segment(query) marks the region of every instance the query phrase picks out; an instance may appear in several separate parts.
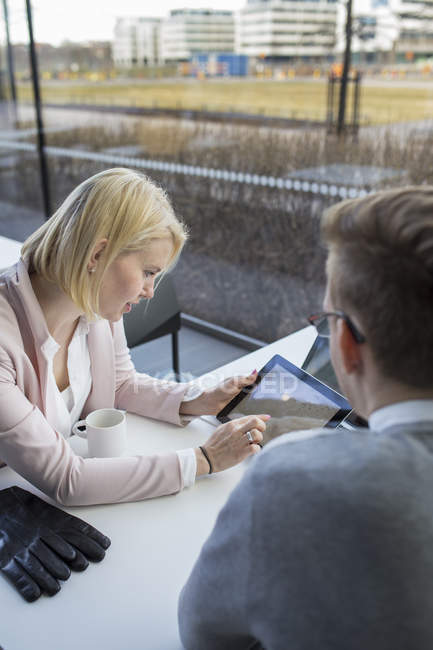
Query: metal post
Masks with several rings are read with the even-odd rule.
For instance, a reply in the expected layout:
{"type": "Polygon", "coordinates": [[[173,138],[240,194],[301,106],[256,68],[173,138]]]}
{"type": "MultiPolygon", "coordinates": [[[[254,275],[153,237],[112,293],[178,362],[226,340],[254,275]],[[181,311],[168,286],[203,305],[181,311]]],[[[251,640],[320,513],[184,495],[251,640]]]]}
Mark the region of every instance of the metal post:
{"type": "Polygon", "coordinates": [[[7,53],[8,68],[9,78],[11,97],[13,102],[16,108],[17,97],[15,79],[14,69],[13,52],[10,38],[9,23],[9,18],[7,0],[3,0],[3,12],[4,16],[6,33],[7,53]]]}
{"type": "Polygon", "coordinates": [[[1,50],[0,51],[0,102],[5,100],[6,96],[4,84],[4,80],[2,67],[1,50]]]}
{"type": "Polygon", "coordinates": [[[343,67],[340,86],[340,94],[339,109],[337,123],[337,134],[342,135],[344,128],[347,91],[347,86],[351,60],[351,49],[352,27],[352,0],[347,0],[346,19],[345,36],[346,34],[345,45],[345,49],[343,67]]]}
{"type": "Polygon", "coordinates": [[[353,133],[357,134],[359,127],[359,111],[360,91],[361,73],[357,70],[354,81],[354,89],[353,112],[353,121],[352,125],[353,133]]]}
{"type": "Polygon", "coordinates": [[[45,138],[42,117],[38,70],[37,59],[33,34],[32,15],[30,0],[26,0],[27,19],[29,35],[29,46],[33,88],[37,127],[37,137],[43,199],[45,216],[47,220],[51,216],[50,205],[49,178],[47,163],[45,153],[45,138]]]}
{"type": "Polygon", "coordinates": [[[336,79],[334,74],[335,73],[331,72],[328,78],[327,106],[327,129],[328,133],[331,133],[333,129],[334,119],[334,99],[335,83],[336,79]]]}
{"type": "Polygon", "coordinates": [[[173,368],[175,379],[178,383],[180,380],[179,351],[178,340],[178,330],[172,332],[172,356],[173,368]]]}

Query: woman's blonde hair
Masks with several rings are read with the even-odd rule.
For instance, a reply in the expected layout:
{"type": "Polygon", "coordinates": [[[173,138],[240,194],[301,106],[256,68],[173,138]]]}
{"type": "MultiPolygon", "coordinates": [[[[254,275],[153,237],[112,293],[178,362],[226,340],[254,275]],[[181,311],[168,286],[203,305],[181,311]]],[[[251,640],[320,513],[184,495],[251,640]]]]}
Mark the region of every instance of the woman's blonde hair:
{"type": "Polygon", "coordinates": [[[83,182],[72,191],[51,218],[29,237],[23,244],[22,256],[28,262],[29,272],[36,272],[45,279],[58,285],[91,320],[99,311],[98,296],[105,270],[119,255],[144,249],[153,240],[171,237],[173,244],[173,251],[169,263],[170,267],[176,262],[187,236],[184,225],[176,217],[166,193],[142,173],[124,168],[112,168],[94,175],[83,182]],[[88,266],[95,244],[106,237],[108,242],[98,263],[96,272],[89,277],[88,266]]]}

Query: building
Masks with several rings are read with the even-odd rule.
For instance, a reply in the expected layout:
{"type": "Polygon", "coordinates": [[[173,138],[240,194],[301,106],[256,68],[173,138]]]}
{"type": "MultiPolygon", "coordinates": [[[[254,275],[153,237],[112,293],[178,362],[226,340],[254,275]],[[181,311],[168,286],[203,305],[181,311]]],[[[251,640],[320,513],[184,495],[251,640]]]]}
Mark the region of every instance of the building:
{"type": "MultiPolygon", "coordinates": [[[[373,63],[389,63],[398,38],[399,30],[399,22],[396,15],[391,12],[386,0],[373,0],[370,10],[364,10],[355,12],[353,18],[352,61],[354,65],[373,63]]],[[[339,49],[343,50],[345,42],[341,42],[339,49]]]]}
{"type": "Polygon", "coordinates": [[[125,17],[123,18],[117,18],[114,31],[113,48],[113,59],[116,66],[123,67],[130,67],[148,65],[154,65],[158,62],[159,36],[159,32],[160,18],[146,17],[125,17]]]}
{"type": "MultiPolygon", "coordinates": [[[[207,65],[203,73],[210,76],[224,74],[221,61],[214,58],[230,54],[242,55],[272,62],[305,62],[322,63],[344,50],[344,1],[339,10],[337,0],[246,0],[246,4],[238,13],[209,9],[175,9],[166,18],[117,18],[113,46],[113,61],[118,66],[130,67],[166,63],[193,62],[197,68],[199,55],[211,57],[204,64],[201,58],[199,66],[207,65]]],[[[355,0],[353,11],[353,36],[352,43],[353,63],[404,63],[433,57],[433,0],[370,0],[370,7],[363,1],[355,0]]],[[[191,67],[186,74],[194,73],[191,67]]]]}
{"type": "Polygon", "coordinates": [[[399,24],[399,32],[394,49],[396,60],[401,62],[405,61],[408,62],[421,58],[425,58],[433,56],[433,0],[424,0],[421,2],[414,0],[405,1],[403,0],[391,0],[390,5],[391,12],[396,16],[399,24]]]}
{"type": "Polygon", "coordinates": [[[180,9],[171,11],[168,17],[162,19],[160,27],[159,52],[159,58],[162,63],[188,61],[198,54],[203,53],[233,53],[235,46],[235,24],[233,12],[208,9],[180,9]]]}
{"type": "Polygon", "coordinates": [[[409,63],[418,59],[426,59],[433,56],[433,0],[372,0],[368,13],[364,10],[354,14],[354,27],[353,50],[355,62],[378,62],[409,63]]]}
{"type": "Polygon", "coordinates": [[[322,60],[333,55],[336,43],[337,11],[337,0],[247,0],[246,6],[240,10],[237,21],[236,52],[273,61],[322,60]]]}

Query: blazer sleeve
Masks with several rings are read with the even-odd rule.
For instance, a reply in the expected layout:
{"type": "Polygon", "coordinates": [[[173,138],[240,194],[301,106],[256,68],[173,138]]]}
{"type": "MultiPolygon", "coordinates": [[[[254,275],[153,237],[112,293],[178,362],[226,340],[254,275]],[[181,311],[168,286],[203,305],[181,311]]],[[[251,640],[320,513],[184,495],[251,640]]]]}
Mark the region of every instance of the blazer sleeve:
{"type": "Polygon", "coordinates": [[[13,469],[37,488],[61,504],[69,506],[134,501],[178,492],[182,487],[182,479],[177,454],[173,452],[161,455],[139,456],[121,458],[85,459],[75,454],[66,440],[53,429],[39,409],[30,402],[15,382],[15,371],[9,359],[0,354],[0,457],[13,469]]]}
{"type": "Polygon", "coordinates": [[[130,356],[123,325],[123,319],[112,324],[114,342],[116,379],[115,406],[137,414],[172,423],[179,425],[183,425],[189,422],[191,418],[184,418],[180,416],[179,411],[180,406],[189,384],[162,380],[157,379],[143,373],[138,373],[135,369],[130,356]]]}

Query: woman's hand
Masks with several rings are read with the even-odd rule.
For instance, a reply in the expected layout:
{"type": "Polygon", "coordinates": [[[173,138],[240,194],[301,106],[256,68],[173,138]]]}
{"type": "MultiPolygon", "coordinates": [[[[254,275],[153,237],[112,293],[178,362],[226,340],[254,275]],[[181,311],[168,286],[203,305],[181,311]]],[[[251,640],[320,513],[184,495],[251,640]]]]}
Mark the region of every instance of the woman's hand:
{"type": "Polygon", "coordinates": [[[216,415],[245,387],[254,383],[258,374],[256,370],[248,376],[242,376],[232,377],[222,382],[215,387],[204,391],[200,396],[193,400],[181,403],[179,411],[181,415],[216,415]]]}
{"type": "MultiPolygon", "coordinates": [[[[263,439],[263,433],[266,428],[265,422],[272,416],[263,414],[261,415],[245,416],[219,426],[203,446],[212,467],[212,472],[222,471],[237,464],[250,455],[257,453],[261,448],[260,444],[263,439]]],[[[196,476],[210,473],[209,462],[200,448],[196,448],[197,469],[196,476]]]]}

